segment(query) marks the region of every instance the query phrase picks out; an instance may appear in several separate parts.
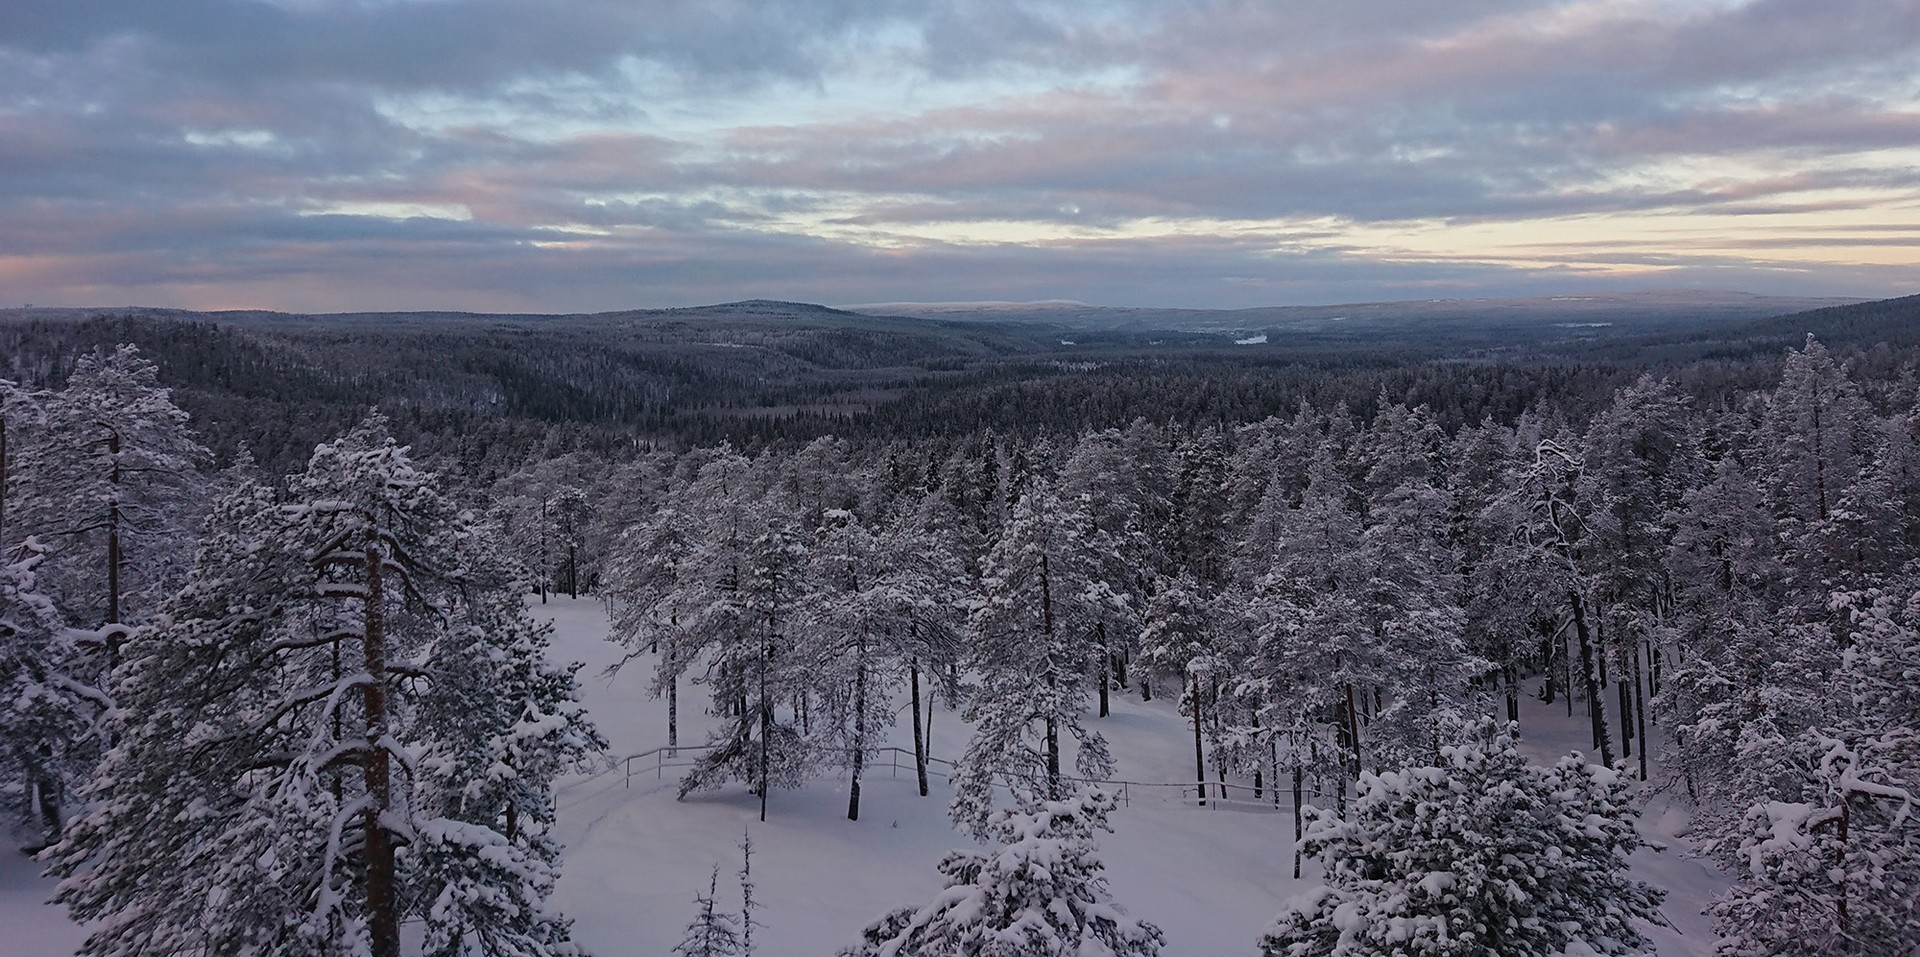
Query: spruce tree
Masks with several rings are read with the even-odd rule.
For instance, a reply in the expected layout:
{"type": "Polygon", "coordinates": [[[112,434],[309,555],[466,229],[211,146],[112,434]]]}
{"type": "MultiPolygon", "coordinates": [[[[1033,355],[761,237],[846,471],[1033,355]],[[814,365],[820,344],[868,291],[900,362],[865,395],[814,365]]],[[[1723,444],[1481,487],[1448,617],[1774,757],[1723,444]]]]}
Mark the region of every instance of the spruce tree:
{"type": "Polygon", "coordinates": [[[1344,817],[1316,809],[1305,840],[1306,852],[1320,856],[1326,869],[1325,885],[1296,897],[1259,944],[1266,957],[1370,957],[1381,954],[1463,957],[1544,957],[1564,953],[1575,941],[1602,954],[1632,953],[1645,945],[1640,922],[1661,922],[1656,909],[1665,893],[1626,876],[1628,855],[1643,844],[1635,829],[1637,814],[1623,777],[1572,755],[1547,768],[1528,765],[1506,733],[1487,722],[1474,731],[1472,740],[1442,748],[1440,764],[1362,776],[1354,805],[1344,817]]]}
{"type": "Polygon", "coordinates": [[[1152,957],[1160,953],[1165,937],[1155,925],[1132,917],[1112,901],[1095,842],[1095,832],[1110,829],[1106,820],[1115,803],[1106,793],[1094,789],[1062,800],[1041,802],[1032,811],[995,811],[985,829],[997,848],[989,851],[962,850],[949,853],[938,865],[947,887],[924,906],[899,908],[864,930],[862,943],[842,950],[839,957],[1010,957],[1017,955],[1110,955],[1114,957],[1152,957]]]}

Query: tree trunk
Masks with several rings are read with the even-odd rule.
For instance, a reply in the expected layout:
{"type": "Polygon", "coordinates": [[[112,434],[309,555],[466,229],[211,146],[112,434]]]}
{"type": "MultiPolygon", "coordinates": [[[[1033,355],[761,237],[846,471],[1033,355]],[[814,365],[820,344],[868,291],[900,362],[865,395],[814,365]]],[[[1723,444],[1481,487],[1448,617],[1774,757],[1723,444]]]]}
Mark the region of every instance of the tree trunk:
{"type": "Polygon", "coordinates": [[[395,845],[382,819],[392,807],[389,757],[386,748],[386,667],[384,641],[384,615],[383,552],[371,536],[365,547],[366,594],[363,657],[368,680],[362,685],[365,728],[364,776],[370,802],[363,819],[363,850],[366,866],[366,890],[371,954],[375,957],[400,957],[395,845]]]}
{"type": "Polygon", "coordinates": [[[856,652],[854,752],[852,759],[848,814],[849,821],[857,821],[859,816],[861,777],[864,766],[864,751],[867,744],[866,737],[866,690],[868,677],[866,633],[863,628],[857,637],[856,652]]]}
{"type": "MultiPolygon", "coordinates": [[[[117,432],[109,432],[108,447],[112,461],[110,472],[111,497],[108,504],[107,525],[107,572],[108,604],[105,622],[110,625],[118,624],[122,621],[121,598],[121,580],[122,550],[121,533],[122,517],[120,499],[123,477],[120,463],[121,441],[117,432]]],[[[109,668],[117,666],[123,637],[119,629],[110,629],[107,640],[109,668]]]]}
{"type": "Polygon", "coordinates": [[[1110,715],[1109,694],[1109,675],[1111,656],[1108,643],[1106,622],[1102,621],[1096,625],[1096,631],[1099,654],[1097,671],[1098,693],[1098,716],[1104,718],[1110,715]]]}
{"type": "Polygon", "coordinates": [[[925,797],[929,794],[927,766],[927,750],[922,728],[921,711],[920,672],[916,655],[910,662],[911,711],[913,718],[913,739],[917,780],[920,796],[925,797]]]}
{"type": "Polygon", "coordinates": [[[1304,831],[1303,805],[1303,767],[1296,761],[1293,768],[1292,783],[1294,837],[1293,876],[1297,880],[1301,875],[1301,843],[1304,831]]]}
{"type": "MultiPolygon", "coordinates": [[[[1059,800],[1064,796],[1061,792],[1061,758],[1057,722],[1054,717],[1050,716],[1045,719],[1046,768],[1049,800],[1059,800]]],[[[1048,557],[1043,554],[1040,563],[1043,622],[1043,633],[1050,648],[1054,639],[1055,624],[1050,591],[1050,574],[1048,557]]],[[[1049,689],[1056,687],[1058,676],[1050,672],[1044,677],[1049,689]]]]}
{"type": "Polygon", "coordinates": [[[1610,734],[1605,712],[1605,702],[1597,671],[1593,648],[1587,622],[1584,601],[1577,591],[1570,591],[1569,596],[1574,622],[1585,693],[1588,701],[1594,746],[1599,749],[1603,765],[1611,768],[1614,758],[1610,734]]]}
{"type": "Polygon", "coordinates": [[[1190,681],[1190,707],[1193,725],[1196,767],[1197,795],[1201,806],[1206,803],[1207,791],[1204,773],[1204,751],[1202,733],[1201,695],[1199,676],[1194,674],[1190,681]]]}
{"type": "Polygon", "coordinates": [[[670,676],[668,691],[668,748],[677,748],[678,703],[677,694],[678,677],[677,672],[672,672],[670,676]]]}
{"type": "MultiPolygon", "coordinates": [[[[1264,793],[1264,778],[1265,762],[1256,761],[1253,775],[1253,796],[1255,801],[1262,800],[1264,793]]],[[[1250,726],[1257,731],[1260,727],[1257,712],[1250,714],[1250,726]]]]}
{"type": "Polygon", "coordinates": [[[1641,780],[1647,780],[1649,771],[1648,767],[1650,746],[1646,731],[1645,714],[1646,707],[1641,660],[1641,644],[1637,641],[1634,646],[1632,671],[1635,700],[1634,714],[1640,746],[1639,761],[1639,775],[1641,780]]]}
{"type": "Polygon", "coordinates": [[[936,681],[928,690],[926,710],[926,724],[924,750],[926,763],[930,763],[931,753],[931,730],[934,714],[934,699],[939,686],[936,681]]]}
{"type": "Polygon", "coordinates": [[[3,407],[0,407],[0,551],[4,550],[6,542],[6,512],[8,485],[8,465],[7,424],[3,407]]]}
{"type": "Polygon", "coordinates": [[[1616,691],[1622,729],[1622,757],[1633,757],[1635,743],[1632,700],[1628,669],[1618,668],[1616,676],[1616,691]]]}
{"type": "Polygon", "coordinates": [[[768,736],[773,723],[772,705],[767,696],[767,677],[768,663],[774,652],[770,636],[758,660],[758,697],[755,703],[758,713],[759,734],[757,779],[759,795],[759,816],[762,823],[766,820],[769,786],[769,743],[768,736]]]}
{"type": "Polygon", "coordinates": [[[1554,670],[1556,662],[1555,648],[1558,643],[1553,636],[1543,635],[1540,644],[1540,657],[1545,678],[1542,699],[1545,704],[1553,704],[1556,700],[1556,683],[1554,670]]]}
{"type": "Polygon", "coordinates": [[[1574,709],[1573,659],[1566,646],[1567,640],[1563,633],[1555,640],[1558,646],[1556,650],[1560,658],[1562,670],[1562,679],[1561,686],[1567,717],[1572,718],[1574,709]]]}
{"type": "Polygon", "coordinates": [[[1348,735],[1351,754],[1350,758],[1352,774],[1357,777],[1361,767],[1361,738],[1355,704],[1355,696],[1353,686],[1349,683],[1346,687],[1346,716],[1349,722],[1348,735]]]}

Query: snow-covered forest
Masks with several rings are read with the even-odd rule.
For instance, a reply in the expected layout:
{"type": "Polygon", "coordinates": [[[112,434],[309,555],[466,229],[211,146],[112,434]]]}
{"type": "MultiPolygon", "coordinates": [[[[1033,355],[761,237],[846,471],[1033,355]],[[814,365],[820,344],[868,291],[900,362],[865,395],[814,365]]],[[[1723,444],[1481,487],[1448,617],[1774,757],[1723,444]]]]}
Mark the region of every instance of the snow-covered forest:
{"type": "MultiPolygon", "coordinates": [[[[520,462],[493,475],[453,453],[420,455],[390,417],[369,409],[287,469],[263,468],[221,422],[190,419],[138,347],[77,352],[56,376],[0,382],[0,798],[17,845],[51,878],[4,885],[6,906],[51,893],[84,954],[568,954],[667,939],[659,954],[1202,954],[1127,889],[1205,879],[1185,870],[1124,872],[1102,847],[1202,814],[1249,855],[1223,867],[1266,911],[1238,952],[1269,955],[1560,955],[1666,953],[1920,955],[1920,369],[1868,347],[1832,351],[1811,336],[1767,366],[1704,359],[1631,377],[1580,403],[1539,394],[1468,420],[1382,388],[1365,407],[1305,400],[1265,418],[1138,416],[1125,425],[712,443],[664,440],[520,450],[520,462]],[[821,898],[899,829],[948,849],[918,862],[924,897],[893,900],[816,941],[756,901],[782,893],[749,853],[669,861],[677,905],[628,907],[566,880],[570,864],[590,859],[600,887],[660,860],[608,862],[568,807],[692,822],[717,798],[743,813],[745,842],[779,866],[795,819],[821,829],[823,794],[856,835],[810,866],[821,898]],[[1655,808],[1675,825],[1659,856],[1700,861],[1719,887],[1681,916],[1648,859],[1655,808]],[[1133,814],[1148,784],[1167,784],[1169,809],[1133,814]],[[658,800],[614,802],[637,785],[666,780],[658,800]],[[1576,754],[1540,750],[1577,721],[1576,754]],[[1662,924],[1711,927],[1677,944],[1662,924]]],[[[1422,366],[1463,391],[1502,369],[1422,366]]],[[[1560,380],[1593,382],[1617,369],[1563,368],[1560,380]]]]}

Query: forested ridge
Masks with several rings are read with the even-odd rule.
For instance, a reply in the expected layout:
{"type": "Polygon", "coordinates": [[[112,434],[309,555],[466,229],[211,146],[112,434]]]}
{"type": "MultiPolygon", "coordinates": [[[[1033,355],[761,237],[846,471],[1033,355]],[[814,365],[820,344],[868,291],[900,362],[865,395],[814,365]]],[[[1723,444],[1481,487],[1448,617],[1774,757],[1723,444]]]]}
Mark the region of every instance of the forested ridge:
{"type": "Polygon", "coordinates": [[[1325,892],[1276,906],[1267,955],[1641,953],[1662,892],[1624,874],[1640,800],[1660,792],[1692,810],[1691,844],[1735,879],[1714,909],[1720,955],[1920,954],[1920,296],[1670,334],[1570,339],[1442,354],[1418,343],[1276,355],[1126,333],[1059,346],[1054,331],[883,320],[785,304],[743,304],[730,323],[650,316],[616,342],[586,320],[424,319],[392,330],[127,316],[0,323],[9,367],[0,458],[0,617],[8,642],[0,795],[46,846],[74,914],[103,922],[87,952],[126,955],[179,947],[396,952],[392,921],[424,919],[434,952],[566,953],[567,922],[541,906],[562,856],[547,838],[553,779],[592,760],[599,738],[518,602],[527,591],[599,594],[611,603],[613,633],[671,708],[697,682],[720,727],[680,793],[744,784],[775,815],[781,789],[843,773],[857,820],[864,760],[884,728],[910,720],[922,795],[927,793],[922,721],[933,698],[959,704],[972,736],[954,777],[953,824],[999,853],[951,855],[942,897],[849,930],[849,954],[972,953],[1012,932],[1130,955],[1179,949],[1107,896],[1096,846],[1112,800],[1081,783],[1112,776],[1101,720],[1120,693],[1174,699],[1192,727],[1196,799],[1289,797],[1298,844],[1282,867],[1321,860],[1325,892]],[[1508,725],[1526,694],[1586,716],[1592,749],[1549,768],[1519,758],[1508,725]],[[192,861],[149,886],[154,857],[192,861]]]}

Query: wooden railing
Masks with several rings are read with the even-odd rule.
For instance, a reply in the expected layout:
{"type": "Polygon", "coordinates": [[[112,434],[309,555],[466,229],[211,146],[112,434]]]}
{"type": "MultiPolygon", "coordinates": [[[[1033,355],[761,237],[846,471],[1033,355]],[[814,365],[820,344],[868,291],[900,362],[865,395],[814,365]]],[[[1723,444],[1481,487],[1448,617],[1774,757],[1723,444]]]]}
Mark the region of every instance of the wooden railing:
{"type": "MultiPolygon", "coordinates": [[[[1092,779],[1063,776],[1064,782],[1101,787],[1109,792],[1122,807],[1129,806],[1136,800],[1186,804],[1210,808],[1292,812],[1292,805],[1281,789],[1233,782],[1146,782],[1115,779],[1092,779]]],[[[692,768],[698,759],[713,749],[709,744],[655,748],[621,758],[628,788],[636,775],[653,769],[657,780],[663,780],[666,769],[692,768]]],[[[913,752],[892,746],[866,748],[865,768],[870,772],[887,770],[896,779],[903,773],[916,774],[913,752]]],[[[928,777],[950,783],[956,766],[952,761],[931,756],[927,758],[928,777]]],[[[1322,796],[1316,791],[1303,792],[1313,797],[1322,796]]]]}

